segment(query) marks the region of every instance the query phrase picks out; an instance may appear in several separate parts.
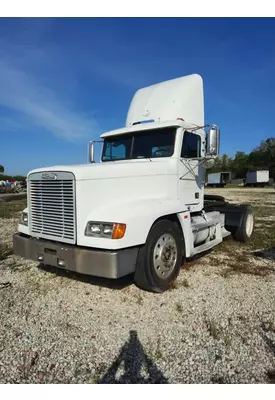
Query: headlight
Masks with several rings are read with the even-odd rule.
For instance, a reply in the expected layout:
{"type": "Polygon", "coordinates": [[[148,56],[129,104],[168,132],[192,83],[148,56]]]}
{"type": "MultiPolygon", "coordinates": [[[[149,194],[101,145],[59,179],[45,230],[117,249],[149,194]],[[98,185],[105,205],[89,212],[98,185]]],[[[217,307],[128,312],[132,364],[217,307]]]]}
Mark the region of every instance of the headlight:
{"type": "Polygon", "coordinates": [[[113,224],[104,224],[103,227],[103,235],[111,236],[113,232],[113,224]]]}
{"type": "Polygon", "coordinates": [[[28,226],[28,213],[24,212],[21,214],[20,223],[21,224],[27,226],[28,226]]]}
{"type": "Polygon", "coordinates": [[[89,224],[87,228],[87,233],[93,235],[99,235],[101,234],[101,230],[102,230],[101,226],[97,224],[89,224]]]}
{"type": "Polygon", "coordinates": [[[90,221],[87,225],[85,231],[85,235],[88,236],[104,238],[119,239],[123,237],[125,233],[126,229],[126,225],[124,224],[119,223],[97,222],[90,221]]]}

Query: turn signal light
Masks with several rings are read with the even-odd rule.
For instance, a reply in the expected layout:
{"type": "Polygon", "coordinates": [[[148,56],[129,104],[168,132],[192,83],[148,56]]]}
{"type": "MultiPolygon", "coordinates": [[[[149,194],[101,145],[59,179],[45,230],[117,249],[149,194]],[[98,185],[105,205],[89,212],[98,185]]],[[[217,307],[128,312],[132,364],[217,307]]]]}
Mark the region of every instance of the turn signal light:
{"type": "Polygon", "coordinates": [[[113,228],[112,239],[119,239],[123,238],[126,230],[126,224],[119,223],[115,223],[113,228]]]}

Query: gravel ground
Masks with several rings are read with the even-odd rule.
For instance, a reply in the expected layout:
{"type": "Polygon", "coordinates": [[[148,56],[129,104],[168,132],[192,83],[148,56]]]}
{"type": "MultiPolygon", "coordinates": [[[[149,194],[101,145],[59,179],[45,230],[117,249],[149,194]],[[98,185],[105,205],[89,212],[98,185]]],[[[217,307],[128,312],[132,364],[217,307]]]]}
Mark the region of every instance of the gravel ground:
{"type": "MultiPolygon", "coordinates": [[[[229,239],[207,255],[185,264],[177,282],[170,290],[162,294],[153,294],[142,291],[135,287],[131,277],[117,281],[104,280],[64,272],[10,255],[0,262],[0,383],[152,383],[260,383],[275,382],[275,269],[274,252],[270,249],[275,243],[274,224],[275,198],[274,191],[265,191],[233,189],[212,189],[208,193],[223,194],[227,199],[244,203],[250,202],[255,208],[257,219],[255,241],[249,245],[241,245],[229,239]],[[267,250],[259,256],[254,254],[255,249],[267,250]]],[[[18,215],[11,219],[0,219],[0,241],[3,246],[10,246],[12,234],[16,229],[18,215]]]]}

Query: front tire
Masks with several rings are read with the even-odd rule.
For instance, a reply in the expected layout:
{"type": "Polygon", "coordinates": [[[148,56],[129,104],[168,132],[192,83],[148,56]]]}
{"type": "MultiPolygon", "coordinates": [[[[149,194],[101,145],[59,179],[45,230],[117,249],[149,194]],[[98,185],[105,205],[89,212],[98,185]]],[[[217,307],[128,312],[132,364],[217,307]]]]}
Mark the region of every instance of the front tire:
{"type": "Polygon", "coordinates": [[[138,287],[145,290],[153,292],[162,292],[168,289],[172,281],[176,279],[182,266],[183,252],[183,241],[181,232],[175,223],[168,220],[161,220],[154,225],[149,233],[147,240],[144,246],[140,249],[134,278],[138,287]]]}

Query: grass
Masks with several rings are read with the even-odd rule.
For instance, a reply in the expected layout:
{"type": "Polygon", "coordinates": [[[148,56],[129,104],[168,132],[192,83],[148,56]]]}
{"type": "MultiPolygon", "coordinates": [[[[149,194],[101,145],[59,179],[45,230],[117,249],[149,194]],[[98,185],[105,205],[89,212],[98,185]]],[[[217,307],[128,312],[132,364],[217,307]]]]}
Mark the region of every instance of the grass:
{"type": "Polygon", "coordinates": [[[227,333],[224,340],[225,341],[225,345],[228,346],[230,346],[232,342],[230,335],[227,333]]]}
{"type": "Polygon", "coordinates": [[[96,373],[97,374],[94,374],[88,383],[93,384],[98,384],[100,383],[101,375],[96,373]]]}
{"type": "Polygon", "coordinates": [[[268,322],[264,322],[262,325],[263,330],[266,332],[270,332],[275,333],[275,323],[272,321],[266,321],[268,322]]]}
{"type": "Polygon", "coordinates": [[[229,256],[231,255],[236,256],[236,254],[243,252],[243,251],[246,246],[242,243],[235,241],[230,237],[225,239],[224,239],[222,243],[221,243],[216,247],[213,250],[210,256],[210,260],[214,261],[213,258],[217,258],[214,256],[219,255],[225,255],[225,254],[229,256]]]}
{"type": "Polygon", "coordinates": [[[143,296],[139,293],[138,292],[137,299],[137,303],[138,305],[142,305],[143,303],[143,296]]]}
{"type": "Polygon", "coordinates": [[[189,288],[190,286],[190,285],[187,279],[186,278],[181,282],[180,282],[176,280],[172,281],[169,286],[169,290],[175,290],[180,288],[180,286],[185,286],[183,287],[189,288]]]}
{"type": "Polygon", "coordinates": [[[250,248],[253,250],[266,249],[270,249],[274,247],[275,247],[275,226],[274,226],[270,228],[267,228],[263,231],[258,231],[251,240],[250,243],[250,248]]]}
{"type": "Polygon", "coordinates": [[[242,265],[238,266],[238,265],[232,263],[230,267],[234,273],[240,273],[244,274],[253,275],[261,277],[267,276],[269,274],[274,272],[274,270],[272,267],[266,266],[260,266],[249,264],[251,265],[242,265]]]}
{"type": "Polygon", "coordinates": [[[96,368],[95,374],[92,376],[89,383],[94,384],[99,384],[101,380],[102,376],[106,370],[107,368],[106,364],[104,363],[100,363],[96,368]]]}
{"type": "Polygon", "coordinates": [[[13,252],[12,247],[11,249],[8,245],[2,244],[0,242],[0,261],[4,260],[10,256],[13,252]]]}
{"type": "Polygon", "coordinates": [[[274,206],[273,206],[269,203],[265,204],[262,204],[258,206],[259,205],[252,205],[253,211],[256,218],[257,219],[259,219],[265,217],[269,217],[270,215],[274,215],[274,206]]]}
{"type": "MultiPolygon", "coordinates": [[[[263,265],[256,265],[254,256],[261,256],[254,251],[258,250],[270,250],[275,248],[275,228],[272,219],[269,224],[267,220],[260,229],[256,225],[253,237],[251,239],[248,243],[243,243],[237,242],[230,238],[226,239],[216,248],[212,252],[209,256],[209,261],[212,266],[223,267],[220,273],[221,277],[227,278],[235,274],[246,274],[260,276],[265,276],[275,271],[273,267],[267,264],[263,265]]],[[[275,203],[268,199],[266,199],[266,203],[260,207],[258,204],[255,206],[252,205],[257,201],[251,202],[256,224],[263,218],[266,217],[274,216],[275,208],[274,209],[275,203]]]]}
{"type": "Polygon", "coordinates": [[[18,366],[18,370],[19,370],[23,379],[28,379],[29,375],[30,376],[32,368],[37,364],[39,357],[39,355],[37,351],[34,351],[28,350],[23,352],[22,363],[18,366]]]}
{"type": "Polygon", "coordinates": [[[154,357],[156,359],[154,360],[159,360],[163,358],[163,355],[161,349],[161,343],[160,338],[158,338],[157,343],[157,345],[154,357]]]}
{"type": "Polygon", "coordinates": [[[211,382],[215,384],[225,384],[226,382],[224,378],[225,377],[219,376],[217,377],[213,377],[211,378],[211,382]]]}
{"type": "MultiPolygon", "coordinates": [[[[200,256],[202,255],[197,255],[191,258],[192,259],[187,259],[184,264],[183,268],[185,269],[183,270],[189,271],[193,269],[194,268],[196,268],[201,265],[201,266],[204,265],[204,261],[203,257],[200,256]]],[[[204,256],[206,255],[205,253],[204,256]]]]}
{"type": "MultiPolygon", "coordinates": [[[[226,183],[225,189],[236,188],[241,189],[239,190],[245,189],[243,190],[251,189],[255,189],[252,187],[246,187],[242,185],[234,184],[232,184],[228,183],[227,185],[226,183]]],[[[265,190],[270,189],[273,187],[271,186],[267,186],[269,185],[262,187],[261,189],[265,190]]]]}
{"type": "Polygon", "coordinates": [[[179,288],[179,284],[177,280],[175,280],[171,282],[169,286],[169,290],[175,290],[179,288]]]}
{"type": "Polygon", "coordinates": [[[190,286],[189,282],[188,282],[187,278],[185,278],[182,283],[183,286],[187,288],[191,287],[190,286]]]}
{"type": "Polygon", "coordinates": [[[158,337],[155,349],[151,341],[149,344],[148,354],[150,358],[153,362],[156,362],[162,359],[163,359],[163,354],[161,350],[161,341],[160,337],[158,337]]]}
{"type": "Polygon", "coordinates": [[[219,273],[222,277],[227,278],[234,274],[243,273],[243,274],[262,275],[264,271],[262,267],[258,267],[253,264],[251,264],[250,259],[251,255],[247,252],[245,253],[241,252],[241,248],[246,245],[236,242],[232,240],[227,240],[220,244],[219,248],[215,249],[212,254],[209,258],[211,265],[219,267],[225,266],[226,268],[222,269],[220,273],[219,273]],[[228,257],[222,259],[219,257],[222,255],[226,255],[228,257]]]}
{"type": "Polygon", "coordinates": [[[269,274],[274,272],[274,268],[271,267],[267,265],[263,266],[259,266],[252,263],[248,260],[240,262],[237,258],[226,263],[226,268],[222,270],[219,274],[220,275],[224,278],[228,278],[233,275],[239,274],[243,274],[252,275],[263,277],[268,275],[269,274]]]}
{"type": "Polygon", "coordinates": [[[245,263],[241,263],[237,260],[233,260],[232,262],[227,263],[227,268],[220,272],[220,274],[223,278],[227,278],[233,275],[240,274],[242,274],[253,275],[262,277],[266,276],[271,273],[275,271],[274,270],[273,268],[266,265],[267,266],[258,266],[253,264],[249,262],[245,263]]]}
{"type": "Polygon", "coordinates": [[[9,202],[1,202],[0,205],[0,218],[8,218],[8,219],[16,217],[18,212],[22,211],[26,208],[27,204],[26,198],[21,200],[17,200],[9,202]]]}
{"type": "Polygon", "coordinates": [[[225,189],[236,188],[240,189],[244,189],[244,186],[243,185],[233,184],[228,183],[227,185],[226,183],[225,189]]]}
{"type": "Polygon", "coordinates": [[[216,340],[218,340],[220,336],[219,330],[217,325],[214,319],[211,319],[208,324],[208,329],[211,336],[216,340]]]}
{"type": "Polygon", "coordinates": [[[184,312],[183,311],[183,305],[182,307],[181,303],[177,302],[176,305],[176,311],[180,313],[184,312]]]}

